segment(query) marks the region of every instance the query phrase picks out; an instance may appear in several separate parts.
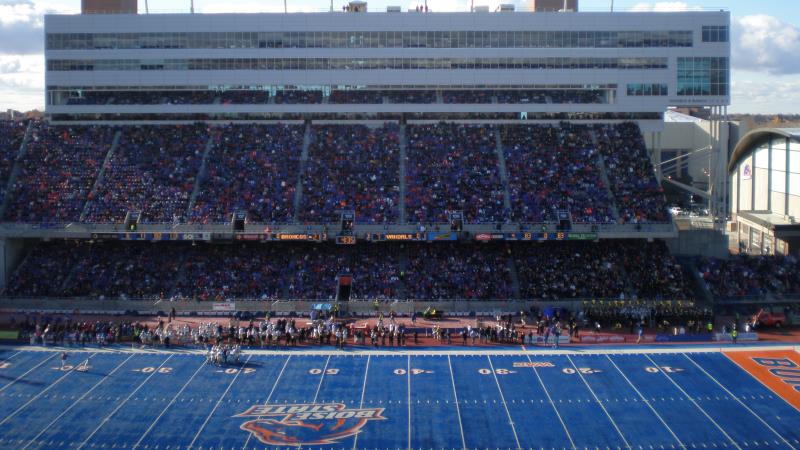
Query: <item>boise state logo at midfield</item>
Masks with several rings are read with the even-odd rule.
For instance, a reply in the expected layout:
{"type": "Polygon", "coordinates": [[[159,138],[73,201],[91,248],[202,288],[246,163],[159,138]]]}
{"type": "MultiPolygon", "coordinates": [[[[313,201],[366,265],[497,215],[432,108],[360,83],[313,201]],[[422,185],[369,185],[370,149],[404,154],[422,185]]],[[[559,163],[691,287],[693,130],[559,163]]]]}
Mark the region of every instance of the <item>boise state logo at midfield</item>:
{"type": "Polygon", "coordinates": [[[348,408],[342,403],[328,403],[326,404],[293,404],[255,405],[234,417],[249,417],[254,418],[242,424],[240,428],[249,432],[261,442],[268,445],[287,446],[300,446],[334,444],[344,438],[354,436],[362,431],[369,420],[386,420],[382,415],[384,408],[348,408]]]}

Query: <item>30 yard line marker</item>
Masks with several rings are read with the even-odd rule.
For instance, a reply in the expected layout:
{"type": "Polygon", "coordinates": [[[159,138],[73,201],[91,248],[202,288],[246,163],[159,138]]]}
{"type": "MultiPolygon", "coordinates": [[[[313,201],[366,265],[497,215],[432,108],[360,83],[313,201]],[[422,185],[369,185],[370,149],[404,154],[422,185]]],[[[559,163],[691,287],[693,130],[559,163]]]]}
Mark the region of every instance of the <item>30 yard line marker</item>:
{"type": "Polygon", "coordinates": [[[549,393],[543,381],[531,359],[530,355],[526,355],[528,360],[531,364],[531,368],[534,374],[538,380],[543,390],[557,417],[563,428],[572,448],[573,449],[577,449],[569,431],[549,393]]]}
{"type": "Polygon", "coordinates": [[[494,368],[490,356],[486,355],[488,361],[501,398],[503,404],[515,439],[517,446],[517,450],[522,448],[520,444],[519,440],[514,423],[507,405],[494,368]]]}
{"type": "Polygon", "coordinates": [[[453,371],[451,362],[451,358],[449,355],[447,356],[451,379],[457,412],[462,443],[462,449],[467,449],[465,439],[461,414],[460,413],[460,409],[458,397],[455,386],[454,379],[453,371]]]}

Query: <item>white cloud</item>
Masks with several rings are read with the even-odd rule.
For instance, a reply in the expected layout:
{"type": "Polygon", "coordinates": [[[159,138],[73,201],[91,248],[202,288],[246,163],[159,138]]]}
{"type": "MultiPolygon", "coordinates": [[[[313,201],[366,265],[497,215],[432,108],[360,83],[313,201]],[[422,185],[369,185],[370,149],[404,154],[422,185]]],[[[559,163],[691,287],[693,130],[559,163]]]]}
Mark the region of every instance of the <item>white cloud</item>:
{"type": "Polygon", "coordinates": [[[670,12],[685,11],[702,10],[702,8],[698,6],[690,5],[684,2],[678,1],[670,1],[666,2],[657,2],[653,3],[647,2],[636,3],[631,9],[634,11],[647,12],[670,12]]]}
{"type": "Polygon", "coordinates": [[[732,48],[733,58],[732,63],[735,68],[765,72],[773,74],[795,74],[800,73],[800,29],[796,26],[782,21],[776,17],[760,14],[748,16],[733,20],[733,39],[732,48]]]}
{"type": "Polygon", "coordinates": [[[766,114],[775,113],[798,113],[797,105],[800,104],[800,79],[789,77],[762,76],[761,79],[734,80],[731,87],[732,101],[731,112],[742,113],[762,113],[766,114]]]}
{"type": "Polygon", "coordinates": [[[24,111],[34,108],[42,109],[44,104],[44,64],[43,55],[0,55],[0,95],[3,99],[0,109],[12,108],[24,111]]]}

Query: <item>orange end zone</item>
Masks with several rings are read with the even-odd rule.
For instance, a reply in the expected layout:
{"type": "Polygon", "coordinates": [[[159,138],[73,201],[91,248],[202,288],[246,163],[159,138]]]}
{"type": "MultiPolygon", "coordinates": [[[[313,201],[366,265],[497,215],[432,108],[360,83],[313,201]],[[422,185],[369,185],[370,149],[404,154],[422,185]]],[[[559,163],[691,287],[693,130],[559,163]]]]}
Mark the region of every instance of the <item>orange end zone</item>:
{"type": "Polygon", "coordinates": [[[741,351],[723,352],[726,356],[779,396],[800,411],[800,354],[790,350],[759,350],[757,351],[741,351]]]}

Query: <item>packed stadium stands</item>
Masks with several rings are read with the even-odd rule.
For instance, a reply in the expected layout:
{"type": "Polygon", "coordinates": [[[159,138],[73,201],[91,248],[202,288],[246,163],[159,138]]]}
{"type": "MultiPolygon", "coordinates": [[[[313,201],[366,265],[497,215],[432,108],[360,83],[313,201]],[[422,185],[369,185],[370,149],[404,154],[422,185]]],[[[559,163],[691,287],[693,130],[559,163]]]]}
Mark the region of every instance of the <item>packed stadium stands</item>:
{"type": "Polygon", "coordinates": [[[518,221],[530,222],[555,221],[557,210],[570,210],[574,222],[610,223],[614,221],[608,189],[602,181],[598,163],[599,156],[592,142],[589,127],[563,124],[559,127],[543,126],[508,126],[503,128],[503,146],[509,179],[508,184],[514,218],[518,221]]]}
{"type": "Polygon", "coordinates": [[[292,218],[295,190],[304,130],[301,125],[253,125],[227,125],[219,131],[218,143],[210,151],[206,166],[206,171],[199,182],[199,192],[189,218],[191,223],[212,223],[229,222],[231,214],[236,211],[246,212],[250,221],[258,222],[289,222],[292,218]]]}
{"type": "Polygon", "coordinates": [[[749,296],[761,297],[769,294],[775,296],[786,294],[800,294],[800,261],[794,256],[742,256],[733,257],[727,260],[712,258],[699,258],[697,262],[697,268],[706,288],[717,298],[725,298],[749,296]]]}
{"type": "Polygon", "coordinates": [[[0,121],[0,205],[5,200],[7,181],[11,173],[12,169],[25,135],[27,127],[27,122],[0,121]]]}
{"type": "Polygon", "coordinates": [[[89,126],[52,127],[38,121],[34,126],[23,157],[19,164],[20,171],[11,189],[10,202],[6,210],[4,219],[8,221],[36,223],[45,222],[66,222],[79,220],[107,153],[112,144],[116,130],[112,127],[89,126]]]}
{"type": "Polygon", "coordinates": [[[351,210],[356,211],[356,221],[370,223],[396,222],[398,218],[399,200],[399,142],[397,125],[388,124],[382,127],[373,129],[360,125],[337,125],[313,127],[314,136],[309,149],[309,158],[302,182],[303,194],[299,217],[301,221],[316,222],[333,222],[337,220],[336,211],[351,210]]]}
{"type": "Polygon", "coordinates": [[[609,179],[614,180],[610,185],[618,206],[621,220],[625,222],[665,222],[670,221],[663,190],[656,180],[651,162],[639,127],[631,123],[626,123],[613,126],[607,125],[596,125],[595,130],[599,149],[603,156],[609,179]]]}
{"type": "Polygon", "coordinates": [[[464,211],[466,222],[500,222],[506,219],[502,185],[497,156],[495,131],[491,127],[441,123],[434,125],[414,125],[407,128],[408,146],[406,172],[406,200],[407,220],[421,222],[447,222],[447,211],[464,211]]]}
{"type": "Polygon", "coordinates": [[[201,124],[169,127],[161,126],[139,126],[126,128],[102,178],[98,180],[97,192],[89,199],[87,220],[91,222],[122,222],[128,211],[141,211],[143,222],[178,222],[183,221],[187,211],[188,204],[203,157],[204,149],[209,139],[208,126],[201,124]]]}

